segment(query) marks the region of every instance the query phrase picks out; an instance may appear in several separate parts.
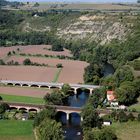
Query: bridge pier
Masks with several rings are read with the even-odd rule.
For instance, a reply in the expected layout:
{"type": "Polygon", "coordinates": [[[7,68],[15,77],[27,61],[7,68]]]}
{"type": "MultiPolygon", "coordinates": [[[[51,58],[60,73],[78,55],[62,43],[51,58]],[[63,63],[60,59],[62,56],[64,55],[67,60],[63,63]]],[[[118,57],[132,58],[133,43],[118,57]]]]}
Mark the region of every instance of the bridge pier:
{"type": "Polygon", "coordinates": [[[77,94],[77,88],[74,88],[74,94],[77,94]]]}
{"type": "Polygon", "coordinates": [[[93,89],[89,89],[90,91],[90,95],[92,95],[93,91],[93,89]]]}
{"type": "Polygon", "coordinates": [[[69,118],[70,120],[69,113],[66,113],[66,117],[67,125],[69,122],[69,118]]]}
{"type": "Polygon", "coordinates": [[[81,123],[83,121],[83,117],[81,117],[81,123]]]}

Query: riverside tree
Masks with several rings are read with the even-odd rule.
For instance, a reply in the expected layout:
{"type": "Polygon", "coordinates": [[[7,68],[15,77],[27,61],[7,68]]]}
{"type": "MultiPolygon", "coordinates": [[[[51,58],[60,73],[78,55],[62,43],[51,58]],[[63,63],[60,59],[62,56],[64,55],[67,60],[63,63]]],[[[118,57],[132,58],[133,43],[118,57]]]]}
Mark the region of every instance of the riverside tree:
{"type": "Polygon", "coordinates": [[[85,128],[90,128],[99,127],[100,129],[102,122],[100,118],[98,113],[92,105],[86,105],[82,110],[81,116],[83,117],[82,127],[85,128]]]}

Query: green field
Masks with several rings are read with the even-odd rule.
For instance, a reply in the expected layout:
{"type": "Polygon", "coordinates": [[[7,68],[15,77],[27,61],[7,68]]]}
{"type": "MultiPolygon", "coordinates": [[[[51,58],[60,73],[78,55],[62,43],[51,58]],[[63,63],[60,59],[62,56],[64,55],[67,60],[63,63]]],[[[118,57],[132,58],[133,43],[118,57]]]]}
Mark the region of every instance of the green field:
{"type": "Polygon", "coordinates": [[[140,140],[140,122],[134,121],[135,122],[120,123],[113,123],[111,127],[115,130],[117,135],[119,138],[119,139],[124,140],[140,140]]]}
{"type": "Polygon", "coordinates": [[[41,98],[32,97],[22,96],[11,95],[7,95],[0,93],[0,95],[3,99],[3,101],[14,102],[26,103],[39,104],[43,104],[44,102],[45,101],[41,98]]]}
{"type": "Polygon", "coordinates": [[[0,140],[34,140],[33,131],[33,125],[32,127],[33,121],[23,121],[11,120],[13,121],[9,120],[0,120],[0,140]]]}

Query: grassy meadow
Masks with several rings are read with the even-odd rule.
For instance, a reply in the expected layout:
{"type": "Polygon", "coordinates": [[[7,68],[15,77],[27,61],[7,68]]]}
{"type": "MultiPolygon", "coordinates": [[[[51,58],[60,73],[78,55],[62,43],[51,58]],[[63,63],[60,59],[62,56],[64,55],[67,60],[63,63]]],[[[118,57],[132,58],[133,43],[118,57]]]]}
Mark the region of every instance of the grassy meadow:
{"type": "Polygon", "coordinates": [[[2,96],[3,101],[14,102],[26,103],[39,104],[43,104],[44,102],[45,101],[41,98],[32,97],[22,96],[12,95],[8,95],[2,94],[0,93],[1,98],[2,96]]]}
{"type": "Polygon", "coordinates": [[[140,122],[135,121],[133,122],[119,123],[113,123],[111,127],[114,129],[117,135],[120,140],[140,140],[140,122]]]}
{"type": "Polygon", "coordinates": [[[9,120],[0,120],[0,140],[34,140],[33,129],[33,121],[29,120],[31,121],[25,121],[11,120],[13,121],[9,120]]]}

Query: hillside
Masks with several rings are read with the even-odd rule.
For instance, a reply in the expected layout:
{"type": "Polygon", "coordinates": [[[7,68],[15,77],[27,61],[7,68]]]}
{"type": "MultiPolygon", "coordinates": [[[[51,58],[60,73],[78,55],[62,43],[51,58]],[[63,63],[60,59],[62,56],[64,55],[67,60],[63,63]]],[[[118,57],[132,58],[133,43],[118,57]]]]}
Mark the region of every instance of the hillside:
{"type": "Polygon", "coordinates": [[[103,14],[97,13],[99,14],[94,13],[84,14],[77,13],[75,14],[65,14],[51,15],[41,16],[37,15],[27,19],[21,23],[20,28],[21,30],[26,32],[35,31],[45,32],[46,31],[54,31],[56,36],[57,35],[60,39],[61,38],[68,40],[74,40],[85,39],[90,42],[94,41],[103,45],[106,43],[110,43],[113,40],[119,40],[124,41],[126,38],[131,32],[136,20],[137,20],[137,16],[133,15],[124,14],[103,14]]]}
{"type": "Polygon", "coordinates": [[[140,33],[139,14],[130,12],[116,13],[108,12],[110,13],[92,12],[66,11],[58,11],[54,10],[41,12],[35,11],[7,11],[1,10],[1,23],[0,28],[1,46],[26,45],[30,45],[51,44],[58,52],[58,50],[62,51],[64,47],[65,48],[70,49],[75,59],[86,61],[91,64],[85,71],[84,79],[86,83],[90,83],[99,84],[100,80],[104,75],[104,65],[109,62],[114,68],[116,70],[122,66],[127,64],[131,61],[136,60],[140,55],[139,40],[140,33]],[[5,19],[5,14],[7,16],[5,19]]]}

